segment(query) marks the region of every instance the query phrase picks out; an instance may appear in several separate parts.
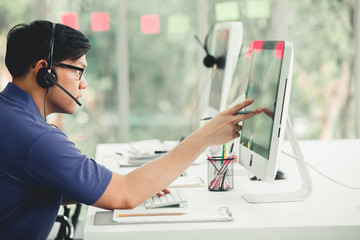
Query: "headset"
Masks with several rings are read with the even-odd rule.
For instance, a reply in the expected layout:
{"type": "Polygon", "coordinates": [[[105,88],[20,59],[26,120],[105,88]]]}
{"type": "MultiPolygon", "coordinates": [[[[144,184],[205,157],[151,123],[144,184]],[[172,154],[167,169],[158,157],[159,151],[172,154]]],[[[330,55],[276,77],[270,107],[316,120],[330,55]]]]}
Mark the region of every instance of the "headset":
{"type": "Polygon", "coordinates": [[[211,34],[213,32],[214,26],[215,25],[213,25],[207,34],[205,38],[204,46],[200,41],[199,39],[195,34],[195,37],[198,42],[204,49],[206,53],[206,55],[204,59],[203,60],[204,65],[209,68],[213,67],[216,64],[218,68],[222,68],[221,69],[225,67],[225,56],[221,56],[217,58],[211,55],[208,50],[207,46],[208,38],[211,34]]]}
{"type": "Polygon", "coordinates": [[[53,53],[55,37],[55,32],[56,24],[52,22],[52,29],[50,42],[49,49],[49,53],[47,61],[48,63],[47,67],[44,67],[40,68],[37,74],[36,79],[39,86],[43,88],[48,89],[55,84],[57,86],[68,95],[80,106],[82,106],[82,104],[70,93],[58,83],[57,82],[57,76],[56,71],[52,68],[53,62],[53,53]]]}

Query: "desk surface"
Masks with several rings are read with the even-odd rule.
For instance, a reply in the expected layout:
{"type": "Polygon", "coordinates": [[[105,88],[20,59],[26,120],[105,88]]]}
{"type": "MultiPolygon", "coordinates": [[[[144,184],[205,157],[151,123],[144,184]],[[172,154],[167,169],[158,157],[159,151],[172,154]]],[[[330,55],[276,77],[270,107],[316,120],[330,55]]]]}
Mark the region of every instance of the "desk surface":
{"type": "MultiPolygon", "coordinates": [[[[287,173],[289,179],[272,182],[254,182],[249,180],[247,171],[237,164],[235,171],[235,189],[225,192],[209,192],[206,187],[198,188],[184,188],[191,208],[202,208],[218,206],[228,206],[232,211],[234,220],[230,222],[182,223],[118,225],[94,226],[94,219],[96,212],[105,210],[89,206],[84,231],[84,239],[158,239],[207,239],[218,239],[225,236],[229,239],[329,239],[360,239],[360,191],[352,190],[331,182],[309,168],[313,183],[313,191],[311,196],[304,201],[300,202],[261,204],[249,204],[241,196],[246,193],[283,192],[296,191],[300,186],[300,179],[294,160],[282,154],[280,168],[287,173]]],[[[346,184],[360,188],[360,140],[306,141],[299,141],[306,161],[325,174],[346,184]]],[[[102,144],[97,146],[96,160],[117,173],[126,173],[131,169],[120,169],[114,156],[116,152],[126,148],[127,144],[102,144]]],[[[187,171],[189,177],[200,176],[206,179],[206,164],[191,166],[187,171]]],[[[285,143],[284,150],[290,153],[289,146],[285,143]]]]}

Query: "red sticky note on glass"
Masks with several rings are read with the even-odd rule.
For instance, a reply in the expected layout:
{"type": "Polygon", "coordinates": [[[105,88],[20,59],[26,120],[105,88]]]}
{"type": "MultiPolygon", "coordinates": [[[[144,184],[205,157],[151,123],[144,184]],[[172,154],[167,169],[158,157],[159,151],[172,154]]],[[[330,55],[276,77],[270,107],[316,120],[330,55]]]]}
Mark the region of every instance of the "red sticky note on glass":
{"type": "Polygon", "coordinates": [[[109,20],[109,14],[106,12],[95,12],[91,14],[91,30],[94,31],[108,31],[110,27],[109,20]]]}
{"type": "Polygon", "coordinates": [[[284,46],[284,42],[280,41],[279,41],[276,46],[274,52],[274,56],[277,58],[282,59],[283,57],[284,46]]]}
{"type": "Polygon", "coordinates": [[[253,49],[254,42],[252,40],[249,44],[248,49],[246,55],[247,57],[251,58],[253,49]]]}
{"type": "Polygon", "coordinates": [[[254,41],[253,46],[253,51],[258,52],[256,53],[261,53],[263,49],[264,41],[254,41]]]}
{"type": "Polygon", "coordinates": [[[74,12],[69,12],[71,13],[65,13],[61,14],[61,22],[62,24],[73,28],[77,30],[79,29],[78,14],[74,12]]]}
{"type": "Polygon", "coordinates": [[[141,32],[144,34],[158,34],[160,31],[160,19],[158,15],[145,15],[141,16],[141,32]]]}

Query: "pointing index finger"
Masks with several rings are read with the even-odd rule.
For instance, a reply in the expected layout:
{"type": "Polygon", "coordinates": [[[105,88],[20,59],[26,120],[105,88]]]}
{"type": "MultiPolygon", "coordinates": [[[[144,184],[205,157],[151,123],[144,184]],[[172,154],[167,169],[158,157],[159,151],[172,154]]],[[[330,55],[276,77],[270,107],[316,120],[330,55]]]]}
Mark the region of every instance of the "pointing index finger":
{"type": "Polygon", "coordinates": [[[257,108],[251,111],[253,112],[250,113],[239,115],[239,117],[237,117],[237,121],[239,122],[250,118],[262,112],[263,112],[263,108],[259,107],[260,108],[257,108]]]}
{"type": "Polygon", "coordinates": [[[233,115],[235,115],[242,109],[250,105],[254,102],[254,99],[253,98],[249,98],[242,102],[229,109],[229,113],[233,115]]]}

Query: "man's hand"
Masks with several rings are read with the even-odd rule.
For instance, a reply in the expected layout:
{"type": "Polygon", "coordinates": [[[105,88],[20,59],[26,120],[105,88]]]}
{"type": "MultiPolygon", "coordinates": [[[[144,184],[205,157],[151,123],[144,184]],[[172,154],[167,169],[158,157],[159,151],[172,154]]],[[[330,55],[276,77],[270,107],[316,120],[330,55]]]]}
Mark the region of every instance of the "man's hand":
{"type": "Polygon", "coordinates": [[[164,189],[160,192],[156,194],[156,195],[160,197],[163,196],[165,195],[163,194],[168,194],[172,192],[170,190],[166,188],[167,189],[164,189]]]}
{"type": "Polygon", "coordinates": [[[255,101],[251,98],[240,103],[229,109],[219,113],[200,129],[202,137],[205,139],[208,145],[220,145],[228,142],[235,138],[239,137],[242,126],[238,124],[240,122],[250,118],[264,111],[262,108],[256,108],[250,113],[247,114],[235,115],[244,108],[249,106],[255,101]]]}

